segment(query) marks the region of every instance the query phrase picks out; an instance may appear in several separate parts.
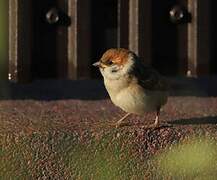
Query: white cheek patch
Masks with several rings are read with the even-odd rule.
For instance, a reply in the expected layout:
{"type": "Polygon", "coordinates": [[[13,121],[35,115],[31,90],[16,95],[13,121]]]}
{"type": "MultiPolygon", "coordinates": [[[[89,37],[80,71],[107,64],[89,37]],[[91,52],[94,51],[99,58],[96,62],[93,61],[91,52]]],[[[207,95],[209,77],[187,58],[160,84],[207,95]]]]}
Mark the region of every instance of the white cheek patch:
{"type": "Polygon", "coordinates": [[[105,70],[101,70],[101,72],[103,76],[104,77],[110,79],[118,79],[120,76],[119,72],[120,74],[120,69],[117,67],[113,67],[115,66],[111,67],[107,67],[103,69],[105,70]]]}
{"type": "Polygon", "coordinates": [[[134,65],[133,66],[134,62],[132,58],[134,57],[130,57],[129,56],[128,61],[124,66],[122,64],[121,75],[125,75],[129,73],[133,67],[134,65]]]}

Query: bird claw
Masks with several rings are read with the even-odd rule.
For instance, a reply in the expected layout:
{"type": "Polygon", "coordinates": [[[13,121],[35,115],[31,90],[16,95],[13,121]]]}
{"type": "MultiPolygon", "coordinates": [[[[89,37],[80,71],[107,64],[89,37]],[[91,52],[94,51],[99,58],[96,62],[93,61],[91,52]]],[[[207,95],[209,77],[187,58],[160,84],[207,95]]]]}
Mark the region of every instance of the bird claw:
{"type": "Polygon", "coordinates": [[[121,124],[123,123],[115,123],[115,128],[117,128],[121,127],[121,124]]]}
{"type": "Polygon", "coordinates": [[[172,125],[168,123],[163,123],[159,124],[158,122],[158,124],[154,123],[153,124],[147,125],[142,126],[142,128],[149,129],[156,129],[160,128],[171,127],[172,125]]]}
{"type": "Polygon", "coordinates": [[[115,128],[119,128],[125,126],[130,126],[132,124],[128,123],[124,122],[125,123],[121,122],[119,123],[117,122],[114,124],[115,128]]]}

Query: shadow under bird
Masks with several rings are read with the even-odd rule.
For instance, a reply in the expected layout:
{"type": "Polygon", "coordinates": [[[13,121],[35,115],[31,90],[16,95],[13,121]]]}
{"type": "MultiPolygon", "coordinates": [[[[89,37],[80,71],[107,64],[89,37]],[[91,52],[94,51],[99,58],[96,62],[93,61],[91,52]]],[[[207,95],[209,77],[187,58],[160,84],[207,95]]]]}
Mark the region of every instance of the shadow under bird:
{"type": "Polygon", "coordinates": [[[113,48],[108,50],[104,53],[99,61],[94,63],[94,66],[98,67],[104,79],[104,84],[107,90],[112,102],[126,112],[128,113],[116,122],[116,127],[122,124],[123,120],[127,118],[131,114],[144,115],[145,112],[156,112],[156,117],[154,123],[148,127],[155,127],[159,126],[159,120],[160,110],[162,106],[166,104],[168,96],[168,86],[167,82],[163,76],[162,76],[156,71],[153,68],[145,66],[140,58],[133,52],[129,50],[121,48],[113,48]]]}

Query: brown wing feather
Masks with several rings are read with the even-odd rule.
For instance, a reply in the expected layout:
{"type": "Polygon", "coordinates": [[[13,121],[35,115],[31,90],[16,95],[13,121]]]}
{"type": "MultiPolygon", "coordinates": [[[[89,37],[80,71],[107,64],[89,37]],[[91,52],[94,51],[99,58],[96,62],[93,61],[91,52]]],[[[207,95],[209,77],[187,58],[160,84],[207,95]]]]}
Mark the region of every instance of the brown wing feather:
{"type": "Polygon", "coordinates": [[[145,89],[152,90],[167,91],[169,88],[168,84],[165,78],[163,77],[156,71],[150,67],[147,67],[142,64],[142,63],[137,65],[137,68],[133,68],[135,69],[134,74],[136,75],[137,81],[141,87],[142,86],[145,89]]]}

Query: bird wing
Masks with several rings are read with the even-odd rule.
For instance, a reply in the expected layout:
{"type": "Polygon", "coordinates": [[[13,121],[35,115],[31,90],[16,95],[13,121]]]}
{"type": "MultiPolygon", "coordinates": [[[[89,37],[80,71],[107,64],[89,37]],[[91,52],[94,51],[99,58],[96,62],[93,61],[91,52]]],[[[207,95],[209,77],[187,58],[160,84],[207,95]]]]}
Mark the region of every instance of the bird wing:
{"type": "Polygon", "coordinates": [[[165,78],[163,77],[156,71],[150,67],[144,66],[143,64],[139,64],[139,67],[135,68],[134,71],[135,69],[134,73],[136,76],[138,84],[144,88],[145,89],[158,91],[167,91],[169,88],[168,84],[165,78]]]}

